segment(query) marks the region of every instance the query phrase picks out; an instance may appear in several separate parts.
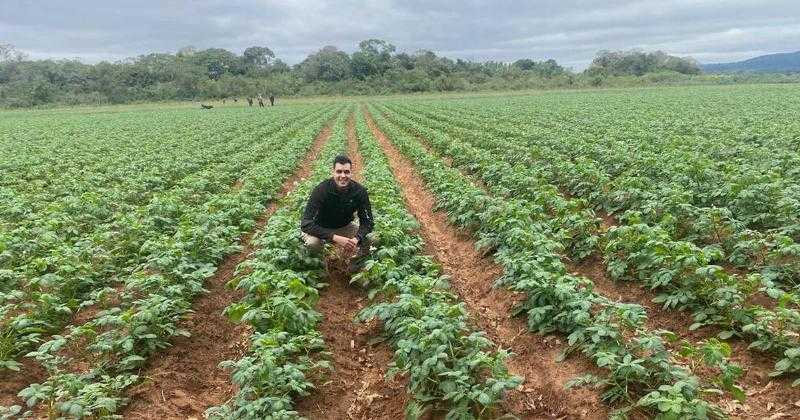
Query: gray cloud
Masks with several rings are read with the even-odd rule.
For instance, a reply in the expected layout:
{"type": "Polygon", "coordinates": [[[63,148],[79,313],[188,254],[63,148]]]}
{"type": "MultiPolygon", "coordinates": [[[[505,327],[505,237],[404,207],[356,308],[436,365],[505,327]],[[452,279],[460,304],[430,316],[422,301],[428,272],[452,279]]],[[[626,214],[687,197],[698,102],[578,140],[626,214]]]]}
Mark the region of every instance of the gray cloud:
{"type": "Polygon", "coordinates": [[[100,1],[96,0],[71,1],[45,0],[37,1],[3,0],[0,6],[0,43],[11,43],[36,58],[79,58],[85,61],[115,60],[151,52],[173,52],[187,44],[200,48],[219,47],[238,52],[251,45],[267,45],[286,62],[295,63],[325,45],[334,45],[352,52],[361,39],[383,38],[406,52],[428,49],[447,56],[476,60],[555,59],[565,65],[583,69],[601,49],[661,49],[674,54],[692,56],[704,62],[731,61],[771,52],[800,50],[800,2],[784,0],[762,1],[741,0],[549,1],[469,1],[378,0],[367,2],[345,0],[336,2],[240,0],[179,1],[175,0],[100,1]]]}

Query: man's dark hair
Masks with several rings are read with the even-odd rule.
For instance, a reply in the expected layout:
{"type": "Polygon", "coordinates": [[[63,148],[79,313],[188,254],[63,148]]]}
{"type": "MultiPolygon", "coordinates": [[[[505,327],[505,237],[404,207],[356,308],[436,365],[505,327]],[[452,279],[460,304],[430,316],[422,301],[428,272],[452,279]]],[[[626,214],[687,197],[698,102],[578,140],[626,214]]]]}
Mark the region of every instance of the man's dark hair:
{"type": "Polygon", "coordinates": [[[348,156],[344,155],[337,155],[334,160],[333,166],[335,167],[336,164],[350,164],[352,167],[352,162],[348,156]]]}

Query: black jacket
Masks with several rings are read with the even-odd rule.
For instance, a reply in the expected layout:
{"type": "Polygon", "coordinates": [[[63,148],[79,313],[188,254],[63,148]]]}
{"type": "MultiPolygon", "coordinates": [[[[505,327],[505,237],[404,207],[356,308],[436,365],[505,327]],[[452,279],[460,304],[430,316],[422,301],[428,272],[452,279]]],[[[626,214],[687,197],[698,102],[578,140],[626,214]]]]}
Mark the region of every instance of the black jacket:
{"type": "Polygon", "coordinates": [[[353,219],[353,213],[357,212],[359,220],[359,227],[356,237],[362,244],[365,236],[373,230],[374,223],[367,189],[360,184],[351,180],[347,189],[343,191],[338,190],[333,179],[329,178],[315,187],[312,192],[304,210],[301,222],[301,229],[304,233],[327,240],[332,240],[333,230],[348,225],[353,219]]]}

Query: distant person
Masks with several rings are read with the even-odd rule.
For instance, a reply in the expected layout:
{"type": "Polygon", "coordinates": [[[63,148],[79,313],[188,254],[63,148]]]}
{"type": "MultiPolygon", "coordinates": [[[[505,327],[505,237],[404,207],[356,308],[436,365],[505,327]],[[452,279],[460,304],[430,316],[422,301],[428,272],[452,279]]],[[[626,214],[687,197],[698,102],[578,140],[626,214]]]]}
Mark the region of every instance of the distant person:
{"type": "MultiPolygon", "coordinates": [[[[331,242],[351,255],[357,251],[356,259],[368,255],[370,244],[367,235],[372,232],[374,225],[369,196],[366,188],[352,179],[352,161],[346,156],[340,155],[335,158],[331,177],[323,181],[312,190],[301,219],[301,233],[305,244],[313,253],[321,253],[324,242],[331,242]],[[353,213],[358,214],[358,224],[353,223],[353,213]]],[[[350,269],[351,273],[360,270],[361,266],[357,263],[351,263],[350,269]]]]}
{"type": "Polygon", "coordinates": [[[247,99],[249,106],[253,106],[253,99],[250,97],[247,98],[247,99]]]}
{"type": "Polygon", "coordinates": [[[259,107],[263,107],[265,106],[264,103],[263,98],[259,95],[258,99],[259,107]]]}
{"type": "Polygon", "coordinates": [[[274,106],[274,103],[275,99],[274,95],[270,94],[269,99],[271,106],[274,106]]]}
{"type": "Polygon", "coordinates": [[[226,105],[226,100],[224,97],[222,101],[224,106],[225,103],[226,105]]]}

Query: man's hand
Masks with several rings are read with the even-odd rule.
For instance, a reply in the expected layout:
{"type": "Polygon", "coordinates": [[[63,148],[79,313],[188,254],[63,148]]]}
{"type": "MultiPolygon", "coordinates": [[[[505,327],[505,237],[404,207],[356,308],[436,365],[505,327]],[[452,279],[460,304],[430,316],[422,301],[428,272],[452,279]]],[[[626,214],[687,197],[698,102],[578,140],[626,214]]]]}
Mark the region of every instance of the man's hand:
{"type": "Polygon", "coordinates": [[[333,242],[339,246],[350,252],[354,252],[357,248],[359,242],[357,238],[348,238],[343,236],[337,235],[333,235],[333,242]]]}
{"type": "Polygon", "coordinates": [[[352,252],[354,252],[357,250],[358,244],[359,242],[357,238],[349,238],[348,241],[348,250],[352,252]]]}

